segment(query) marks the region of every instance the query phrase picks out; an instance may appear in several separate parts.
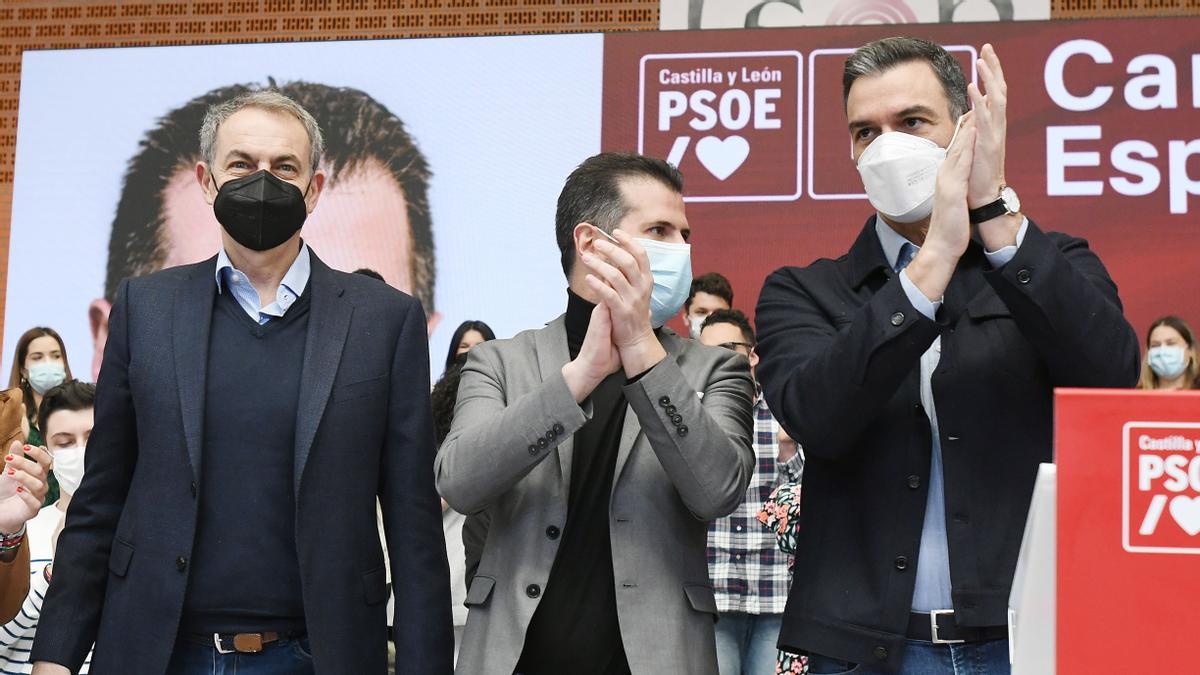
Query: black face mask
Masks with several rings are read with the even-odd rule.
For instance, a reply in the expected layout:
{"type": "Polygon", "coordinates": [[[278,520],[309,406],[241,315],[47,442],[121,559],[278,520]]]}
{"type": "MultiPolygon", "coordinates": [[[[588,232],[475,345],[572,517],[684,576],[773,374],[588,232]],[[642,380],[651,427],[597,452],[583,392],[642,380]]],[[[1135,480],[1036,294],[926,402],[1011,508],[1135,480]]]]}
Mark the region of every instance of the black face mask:
{"type": "Polygon", "coordinates": [[[281,245],[299,231],[308,215],[303,193],[294,185],[278,178],[265,169],[250,175],[225,182],[219,189],[213,205],[216,218],[235,241],[246,248],[257,251],[265,251],[281,245]]]}

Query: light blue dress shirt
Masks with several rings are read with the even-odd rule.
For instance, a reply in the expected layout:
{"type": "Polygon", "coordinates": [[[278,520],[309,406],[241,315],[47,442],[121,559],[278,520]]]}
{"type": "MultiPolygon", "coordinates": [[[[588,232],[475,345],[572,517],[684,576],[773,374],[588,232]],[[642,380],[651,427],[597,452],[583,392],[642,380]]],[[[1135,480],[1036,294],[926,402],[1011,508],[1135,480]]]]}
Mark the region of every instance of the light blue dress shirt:
{"type": "Polygon", "coordinates": [[[281,318],[302,294],[308,282],[311,271],[310,251],[302,241],[300,252],[286,273],[279,286],[274,301],[265,306],[260,305],[259,294],[245,273],[235,268],[223,246],[218,255],[215,277],[218,293],[223,293],[227,287],[247,315],[261,325],[265,324],[273,318],[281,318]]]}
{"type": "MultiPolygon", "coordinates": [[[[913,611],[927,613],[934,610],[947,610],[953,608],[945,516],[944,485],[939,429],[931,383],[931,377],[940,360],[941,342],[939,335],[920,359],[920,400],[929,418],[932,442],[932,453],[928,495],[918,559],[912,606],[913,611]]],[[[934,319],[943,299],[930,300],[912,282],[905,269],[899,275],[901,285],[914,308],[929,319],[934,319]]],[[[907,239],[888,226],[878,214],[876,220],[876,232],[890,267],[894,266],[907,239]]],[[[1000,269],[1013,259],[1026,234],[1029,221],[1025,218],[1017,234],[1016,245],[1004,247],[994,252],[985,251],[985,255],[993,268],[1000,269]]]]}

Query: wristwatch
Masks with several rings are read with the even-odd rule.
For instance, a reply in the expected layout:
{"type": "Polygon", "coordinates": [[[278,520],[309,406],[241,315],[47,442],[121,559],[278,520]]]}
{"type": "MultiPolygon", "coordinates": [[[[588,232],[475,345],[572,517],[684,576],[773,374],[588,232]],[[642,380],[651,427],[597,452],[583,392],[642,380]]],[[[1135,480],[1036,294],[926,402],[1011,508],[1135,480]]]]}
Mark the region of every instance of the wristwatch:
{"type": "Polygon", "coordinates": [[[1003,215],[1016,214],[1020,209],[1020,200],[1013,187],[1002,185],[996,200],[983,206],[968,211],[970,224],[977,224],[1003,215]]]}

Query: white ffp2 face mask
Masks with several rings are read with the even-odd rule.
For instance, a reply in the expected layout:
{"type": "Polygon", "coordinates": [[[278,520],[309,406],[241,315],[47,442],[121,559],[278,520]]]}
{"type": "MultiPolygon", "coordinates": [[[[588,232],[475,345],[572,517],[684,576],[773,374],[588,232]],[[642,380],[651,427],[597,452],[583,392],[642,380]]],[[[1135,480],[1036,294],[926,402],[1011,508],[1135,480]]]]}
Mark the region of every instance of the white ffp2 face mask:
{"type": "Polygon", "coordinates": [[[84,472],[84,457],[86,446],[74,446],[54,450],[53,455],[52,470],[58,482],[62,492],[73,496],[80,485],[84,472]]]}
{"type": "MultiPolygon", "coordinates": [[[[896,222],[911,223],[927,218],[931,214],[938,170],[945,159],[947,151],[928,139],[902,132],[887,132],[878,136],[860,155],[857,164],[869,201],[878,212],[896,222]]],[[[961,122],[960,118],[950,143],[954,142],[961,122]]]]}

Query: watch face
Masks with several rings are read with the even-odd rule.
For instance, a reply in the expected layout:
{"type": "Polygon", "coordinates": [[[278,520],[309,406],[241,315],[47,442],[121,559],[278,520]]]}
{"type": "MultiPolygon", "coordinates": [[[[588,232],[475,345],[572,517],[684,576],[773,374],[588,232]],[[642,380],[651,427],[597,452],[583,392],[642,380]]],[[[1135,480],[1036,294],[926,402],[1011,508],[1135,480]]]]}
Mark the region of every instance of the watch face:
{"type": "Polygon", "coordinates": [[[1014,189],[1006,185],[1001,191],[1000,196],[1009,214],[1010,213],[1016,213],[1020,211],[1020,200],[1014,189]]]}

